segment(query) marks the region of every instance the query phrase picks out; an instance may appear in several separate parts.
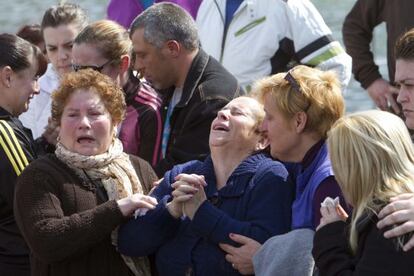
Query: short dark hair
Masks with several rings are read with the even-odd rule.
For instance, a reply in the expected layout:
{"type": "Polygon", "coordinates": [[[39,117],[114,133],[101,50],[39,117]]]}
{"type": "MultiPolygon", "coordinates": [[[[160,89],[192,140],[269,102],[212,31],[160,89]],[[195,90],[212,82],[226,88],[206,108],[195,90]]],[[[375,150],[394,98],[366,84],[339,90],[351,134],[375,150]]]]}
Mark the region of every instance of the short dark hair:
{"type": "Polygon", "coordinates": [[[135,31],[142,28],[144,29],[144,37],[147,42],[158,48],[161,48],[162,44],[169,40],[174,40],[180,43],[188,50],[194,50],[198,48],[200,44],[196,24],[189,13],[176,4],[163,2],[163,3],[154,4],[135,18],[130,27],[130,35],[132,36],[135,31]]]}
{"type": "Polygon", "coordinates": [[[33,44],[37,45],[43,42],[43,38],[40,25],[38,24],[29,24],[21,27],[16,34],[18,36],[32,43],[33,44]]]}
{"type": "Polygon", "coordinates": [[[77,25],[79,31],[83,29],[88,23],[88,18],[86,12],[78,5],[70,3],[63,3],[65,4],[56,5],[51,7],[44,12],[43,18],[41,24],[41,29],[43,34],[44,29],[48,27],[52,27],[54,28],[60,25],[65,24],[63,25],[73,24],[77,25]]]}
{"type": "Polygon", "coordinates": [[[28,68],[32,65],[31,60],[32,55],[37,60],[38,64],[38,70],[36,75],[40,76],[43,75],[46,70],[47,66],[47,60],[39,48],[24,39],[12,34],[2,33],[4,34],[0,34],[0,67],[9,66],[12,70],[16,72],[24,70],[28,68]]]}
{"type": "Polygon", "coordinates": [[[401,36],[397,41],[394,49],[395,59],[402,59],[409,60],[414,59],[414,28],[408,31],[401,36]]]}

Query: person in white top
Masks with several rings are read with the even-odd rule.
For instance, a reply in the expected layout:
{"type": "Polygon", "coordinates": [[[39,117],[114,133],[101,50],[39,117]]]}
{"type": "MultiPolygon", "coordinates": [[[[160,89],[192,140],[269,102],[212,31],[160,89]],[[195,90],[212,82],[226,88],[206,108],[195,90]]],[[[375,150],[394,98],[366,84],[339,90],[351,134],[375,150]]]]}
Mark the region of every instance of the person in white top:
{"type": "Polygon", "coordinates": [[[28,111],[22,114],[19,118],[25,127],[31,129],[34,139],[38,138],[43,135],[50,143],[56,137],[47,135],[53,133],[54,125],[49,119],[51,115],[51,94],[58,87],[61,75],[72,71],[72,48],[73,42],[78,33],[87,25],[87,17],[85,11],[77,5],[68,3],[50,7],[45,13],[41,23],[41,27],[46,47],[47,55],[50,61],[46,72],[39,80],[40,90],[40,94],[31,101],[28,111]]]}
{"type": "Polygon", "coordinates": [[[297,64],[303,64],[323,70],[334,70],[338,76],[343,88],[347,85],[351,77],[351,71],[352,61],[350,56],[346,54],[339,42],[333,39],[331,31],[324,21],[321,15],[309,0],[204,0],[199,7],[196,20],[202,47],[207,53],[221,62],[225,68],[233,74],[247,91],[254,81],[275,73],[284,72],[297,64]]]}

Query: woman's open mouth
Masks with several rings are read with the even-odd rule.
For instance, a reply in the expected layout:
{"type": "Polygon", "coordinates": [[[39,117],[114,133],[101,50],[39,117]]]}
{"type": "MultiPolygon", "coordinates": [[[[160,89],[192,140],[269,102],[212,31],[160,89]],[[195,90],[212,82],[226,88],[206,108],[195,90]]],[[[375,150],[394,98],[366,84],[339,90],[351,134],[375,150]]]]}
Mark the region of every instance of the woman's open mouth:
{"type": "Polygon", "coordinates": [[[91,143],[95,141],[95,139],[93,137],[89,136],[81,136],[77,138],[77,142],[81,144],[84,143],[91,143]]]}

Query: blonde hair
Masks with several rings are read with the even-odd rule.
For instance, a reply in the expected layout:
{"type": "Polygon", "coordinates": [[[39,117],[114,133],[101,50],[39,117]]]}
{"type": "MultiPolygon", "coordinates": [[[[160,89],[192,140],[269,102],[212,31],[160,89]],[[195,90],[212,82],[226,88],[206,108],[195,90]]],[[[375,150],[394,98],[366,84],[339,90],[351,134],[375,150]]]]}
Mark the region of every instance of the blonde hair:
{"type": "Polygon", "coordinates": [[[74,41],[75,44],[80,44],[85,43],[94,45],[99,53],[105,58],[109,60],[120,61],[121,57],[125,55],[131,56],[132,47],[132,43],[129,37],[129,35],[126,29],[117,23],[110,20],[100,20],[86,26],[77,36],[74,41]]]}
{"type": "Polygon", "coordinates": [[[253,93],[262,103],[266,95],[270,94],[273,100],[273,104],[276,105],[286,119],[291,119],[297,112],[305,112],[307,116],[305,131],[316,132],[322,138],[326,137],[328,131],[337,119],[339,119],[344,113],[345,107],[340,84],[334,72],[327,71],[323,71],[303,65],[299,65],[287,73],[281,73],[270,76],[256,82],[253,89],[253,93]],[[285,79],[288,73],[291,75],[295,84],[285,79]]]}
{"type": "MultiPolygon", "coordinates": [[[[403,193],[409,193],[414,192],[414,151],[410,136],[404,122],[398,117],[388,112],[373,110],[352,114],[340,119],[335,124],[329,133],[327,141],[332,165],[335,176],[346,198],[353,207],[353,212],[349,240],[351,248],[355,254],[358,243],[358,238],[356,226],[357,222],[368,209],[376,214],[389,200],[393,196],[403,193]]],[[[400,247],[402,240],[398,240],[400,247]]]]}
{"type": "Polygon", "coordinates": [[[52,119],[60,125],[63,111],[71,96],[76,90],[83,89],[89,89],[97,93],[103,102],[111,117],[113,124],[116,125],[122,121],[124,117],[126,106],[124,94],[120,87],[115,84],[112,79],[107,76],[95,71],[91,69],[84,69],[77,72],[72,72],[65,75],[60,84],[58,89],[52,94],[52,119]]]}

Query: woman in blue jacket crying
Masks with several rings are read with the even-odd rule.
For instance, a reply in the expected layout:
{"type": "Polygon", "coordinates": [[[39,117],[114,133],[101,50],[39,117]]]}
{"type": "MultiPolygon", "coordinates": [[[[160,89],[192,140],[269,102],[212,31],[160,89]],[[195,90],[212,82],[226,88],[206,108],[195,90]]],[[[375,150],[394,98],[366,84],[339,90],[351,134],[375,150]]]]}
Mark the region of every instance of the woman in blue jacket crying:
{"type": "Polygon", "coordinates": [[[272,238],[263,245],[253,239],[234,234],[231,239],[241,244],[238,248],[224,243],[222,247],[228,254],[225,258],[243,274],[270,275],[311,275],[313,270],[313,259],[311,253],[314,230],[320,221],[321,215],[319,211],[321,204],[326,197],[337,198],[346,209],[346,204],[339,186],[335,179],[327,149],[326,141],[327,133],[335,122],[343,115],[345,107],[340,84],[334,72],[320,70],[303,65],[299,65],[285,73],[280,73],[257,81],[253,89],[264,106],[266,115],[263,122],[262,129],[269,139],[271,156],[285,163],[295,184],[295,198],[292,205],[292,231],[287,235],[279,235],[272,238]]]}
{"type": "Polygon", "coordinates": [[[236,275],[240,273],[225,260],[225,253],[219,247],[219,243],[228,243],[237,246],[229,237],[235,232],[263,242],[272,236],[289,232],[291,222],[290,217],[293,192],[293,186],[287,181],[288,173],[282,164],[271,159],[263,150],[268,144],[267,139],[260,130],[264,115],[263,107],[254,99],[246,97],[240,97],[233,100],[220,111],[211,126],[209,142],[211,154],[204,162],[194,161],[175,166],[172,170],[166,173],[163,180],[151,195],[159,200],[158,206],[145,215],[131,220],[120,229],[118,247],[123,254],[134,256],[143,256],[155,253],[156,267],[160,275],[236,275]]]}

